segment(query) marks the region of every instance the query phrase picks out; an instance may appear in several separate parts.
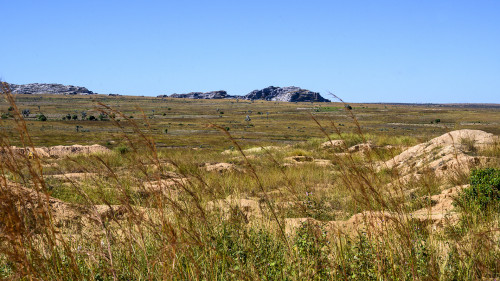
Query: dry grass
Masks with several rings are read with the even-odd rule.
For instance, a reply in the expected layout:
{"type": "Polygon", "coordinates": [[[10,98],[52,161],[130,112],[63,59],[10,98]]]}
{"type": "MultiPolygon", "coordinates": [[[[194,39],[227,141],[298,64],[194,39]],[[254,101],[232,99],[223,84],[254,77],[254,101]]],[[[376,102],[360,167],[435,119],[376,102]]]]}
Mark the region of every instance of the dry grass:
{"type": "MultiPolygon", "coordinates": [[[[97,105],[96,111],[113,117],[106,125],[113,124],[115,137],[122,147],[109,154],[71,156],[59,159],[46,159],[13,153],[12,143],[32,148],[35,142],[7,86],[2,83],[2,94],[14,108],[9,125],[17,130],[1,135],[2,149],[0,167],[0,276],[7,279],[70,280],[256,280],[474,280],[498,277],[500,273],[499,224],[498,213],[479,213],[463,208],[451,219],[442,219],[438,227],[431,218],[416,218],[411,215],[415,210],[433,207],[432,197],[451,185],[467,184],[467,175],[455,176],[453,180],[437,177],[433,171],[422,169],[418,178],[405,178],[398,170],[381,167],[381,163],[417,141],[417,137],[390,137],[364,133],[364,123],[350,111],[345,112],[352,131],[344,134],[346,128],[317,115],[311,116],[324,138],[340,138],[345,140],[347,152],[351,145],[372,141],[377,147],[363,152],[334,153],[319,149],[319,141],[302,142],[278,149],[244,150],[240,143],[241,131],[227,130],[225,124],[215,122],[208,130],[216,136],[210,142],[224,142],[219,148],[233,147],[238,154],[221,154],[222,149],[159,149],[155,119],[130,117],[131,113],[109,105],[112,100],[97,105]],[[321,166],[313,161],[284,165],[287,156],[304,156],[331,161],[332,165],[321,166]],[[207,171],[204,167],[206,163],[229,163],[239,169],[216,172],[207,171]],[[87,173],[86,178],[52,176],[69,173],[87,173]],[[388,143],[397,148],[385,148],[388,143]]],[[[475,153],[495,158],[499,157],[497,145],[475,153]]],[[[254,127],[240,129],[256,136],[260,133],[254,127]]],[[[322,136],[305,133],[301,138],[322,136]]],[[[283,121],[275,121],[274,126],[283,126],[283,121]]],[[[498,161],[488,164],[498,168],[498,161]]],[[[232,111],[225,109],[225,117],[232,111]]],[[[340,111],[322,110],[328,113],[340,111]]]]}

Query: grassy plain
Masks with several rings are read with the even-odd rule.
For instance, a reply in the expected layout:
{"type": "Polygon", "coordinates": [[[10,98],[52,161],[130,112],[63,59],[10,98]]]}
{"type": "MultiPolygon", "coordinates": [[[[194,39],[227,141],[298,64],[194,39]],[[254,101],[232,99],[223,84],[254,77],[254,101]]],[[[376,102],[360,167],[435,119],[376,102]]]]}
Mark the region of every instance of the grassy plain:
{"type": "MultiPolygon", "coordinates": [[[[156,142],[158,147],[181,148],[203,147],[210,149],[228,148],[231,144],[223,134],[207,125],[215,124],[229,129],[234,138],[240,142],[242,146],[256,146],[270,144],[293,144],[316,137],[324,138],[323,134],[312,120],[311,114],[326,126],[330,121],[340,126],[341,131],[353,133],[356,125],[345,111],[342,103],[291,103],[260,101],[212,100],[198,100],[124,96],[114,97],[99,95],[86,96],[36,95],[18,95],[15,100],[20,110],[29,109],[31,113],[26,120],[35,145],[43,146],[47,145],[90,144],[96,143],[106,145],[111,141],[121,142],[120,130],[110,121],[81,121],[81,112],[98,117],[100,107],[98,103],[107,105],[121,112],[127,117],[133,116],[133,120],[140,124],[156,142]],[[78,120],[65,121],[61,119],[68,114],[78,116],[78,120]],[[45,114],[49,120],[45,122],[35,121],[38,114],[45,114]],[[250,123],[245,121],[247,114],[251,119],[250,123]],[[76,132],[76,126],[80,126],[80,132],[76,132]]],[[[423,141],[452,130],[472,128],[500,135],[500,107],[464,107],[440,105],[351,104],[354,113],[364,133],[385,136],[408,136],[423,141]],[[438,118],[440,123],[434,123],[438,118]]],[[[3,119],[2,128],[14,135],[13,124],[9,119],[3,119]]],[[[3,101],[0,105],[0,112],[7,113],[10,105],[3,101]]],[[[335,132],[331,126],[327,126],[329,134],[335,132]]]]}
{"type": "MultiPolygon", "coordinates": [[[[0,112],[13,115],[0,120],[2,147],[7,152],[11,145],[24,146],[84,145],[99,144],[111,149],[111,153],[30,159],[25,155],[3,154],[1,210],[0,277],[15,279],[106,280],[469,280],[499,277],[500,243],[497,194],[486,209],[460,202],[462,185],[474,183],[468,170],[478,168],[500,168],[500,147],[497,142],[483,148],[473,139],[462,139],[453,143],[466,159],[479,159],[473,167],[445,170],[444,175],[436,174],[428,162],[412,174],[403,174],[404,168],[389,168],[380,164],[410,147],[455,130],[472,129],[500,135],[500,108],[495,106],[352,104],[349,112],[342,103],[283,103],[262,101],[198,100],[140,97],[25,95],[14,97],[19,111],[30,109],[30,115],[23,119],[10,108],[12,102],[2,100],[0,112]],[[453,192],[454,207],[434,216],[433,207],[452,201],[444,192],[453,192]],[[321,147],[328,138],[344,140],[344,145],[332,149],[321,147]],[[105,121],[80,120],[82,110],[88,117],[106,113],[105,121]],[[348,149],[362,143],[372,143],[367,151],[348,149]],[[68,114],[78,116],[78,120],[61,120],[68,114]],[[49,118],[38,122],[39,113],[49,118]]],[[[429,152],[439,158],[442,145],[429,152]]],[[[473,191],[467,200],[475,200],[473,191]]]]}

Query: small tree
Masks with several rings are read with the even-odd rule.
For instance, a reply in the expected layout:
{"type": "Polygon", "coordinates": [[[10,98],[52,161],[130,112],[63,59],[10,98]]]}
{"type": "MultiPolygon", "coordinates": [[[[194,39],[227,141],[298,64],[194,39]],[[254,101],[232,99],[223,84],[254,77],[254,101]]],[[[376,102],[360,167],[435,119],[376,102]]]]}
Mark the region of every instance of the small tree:
{"type": "Polygon", "coordinates": [[[93,121],[97,120],[95,116],[91,115],[90,115],[88,119],[91,121],[93,121]]]}
{"type": "Polygon", "coordinates": [[[73,116],[72,114],[72,119],[75,120],[79,119],[78,118],[78,117],[75,113],[73,116]]]}
{"type": "Polygon", "coordinates": [[[107,119],[105,114],[104,113],[100,113],[98,117],[99,120],[102,121],[106,121],[107,119]]]}
{"type": "Polygon", "coordinates": [[[24,118],[29,117],[30,113],[30,110],[29,109],[26,109],[22,110],[22,114],[24,118]]]}

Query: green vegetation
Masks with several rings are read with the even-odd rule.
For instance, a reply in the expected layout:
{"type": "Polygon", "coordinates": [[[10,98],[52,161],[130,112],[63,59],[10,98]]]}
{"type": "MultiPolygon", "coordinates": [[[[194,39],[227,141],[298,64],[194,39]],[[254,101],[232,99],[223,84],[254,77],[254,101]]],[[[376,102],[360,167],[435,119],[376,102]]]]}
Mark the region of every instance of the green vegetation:
{"type": "Polygon", "coordinates": [[[479,211],[483,211],[492,210],[498,212],[500,211],[500,169],[488,168],[486,169],[472,170],[470,178],[470,187],[463,190],[459,199],[458,204],[472,210],[479,211]]]}
{"type": "Polygon", "coordinates": [[[43,114],[38,114],[40,115],[36,115],[38,116],[36,117],[38,121],[47,121],[47,117],[43,114]]]}
{"type": "MultiPolygon", "coordinates": [[[[346,111],[343,104],[334,104],[339,110],[316,111],[310,103],[293,104],[256,101],[158,99],[141,97],[23,96],[14,97],[2,88],[6,102],[0,103],[0,111],[12,113],[12,117],[2,120],[0,164],[0,278],[15,280],[398,280],[478,280],[500,276],[499,219],[500,150],[497,143],[484,148],[471,138],[460,140],[456,147],[479,161],[471,170],[454,170],[450,164],[441,177],[424,161],[416,173],[403,174],[409,164],[400,169],[381,164],[405,149],[450,131],[442,123],[461,128],[477,128],[500,134],[494,122],[500,115],[497,110],[459,108],[393,105],[354,105],[355,110],[346,111]],[[107,153],[33,157],[11,146],[16,145],[25,147],[100,143],[110,149],[107,153]],[[8,110],[9,106],[34,110],[41,101],[48,121],[38,123],[35,114],[26,116],[8,110]],[[333,151],[320,146],[329,139],[343,139],[346,147],[333,151]],[[347,152],[351,146],[369,143],[373,146],[365,151],[347,152]],[[454,199],[458,207],[446,213],[439,210],[454,199]],[[438,117],[448,121],[432,125],[428,122],[438,117]],[[157,112],[153,119],[141,112],[157,112]],[[75,111],[68,114],[69,101],[75,111]],[[482,121],[469,126],[468,120],[482,121]],[[91,115],[103,121],[90,121],[91,115]],[[244,120],[248,114],[252,127],[244,120]],[[458,189],[467,182],[471,187],[458,189]],[[221,115],[215,108],[225,108],[221,115]]],[[[428,153],[435,162],[444,155],[428,153]]]]}

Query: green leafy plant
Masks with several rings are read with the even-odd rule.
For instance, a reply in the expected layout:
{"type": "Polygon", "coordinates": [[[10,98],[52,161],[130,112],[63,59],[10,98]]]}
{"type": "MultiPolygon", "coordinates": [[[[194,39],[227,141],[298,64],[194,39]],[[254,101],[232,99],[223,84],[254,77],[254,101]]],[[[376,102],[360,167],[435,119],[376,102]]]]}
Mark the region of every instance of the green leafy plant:
{"type": "Polygon", "coordinates": [[[470,187],[464,189],[455,203],[457,205],[474,210],[485,211],[492,207],[496,212],[500,211],[500,169],[487,168],[485,169],[472,170],[470,178],[470,187]]]}

